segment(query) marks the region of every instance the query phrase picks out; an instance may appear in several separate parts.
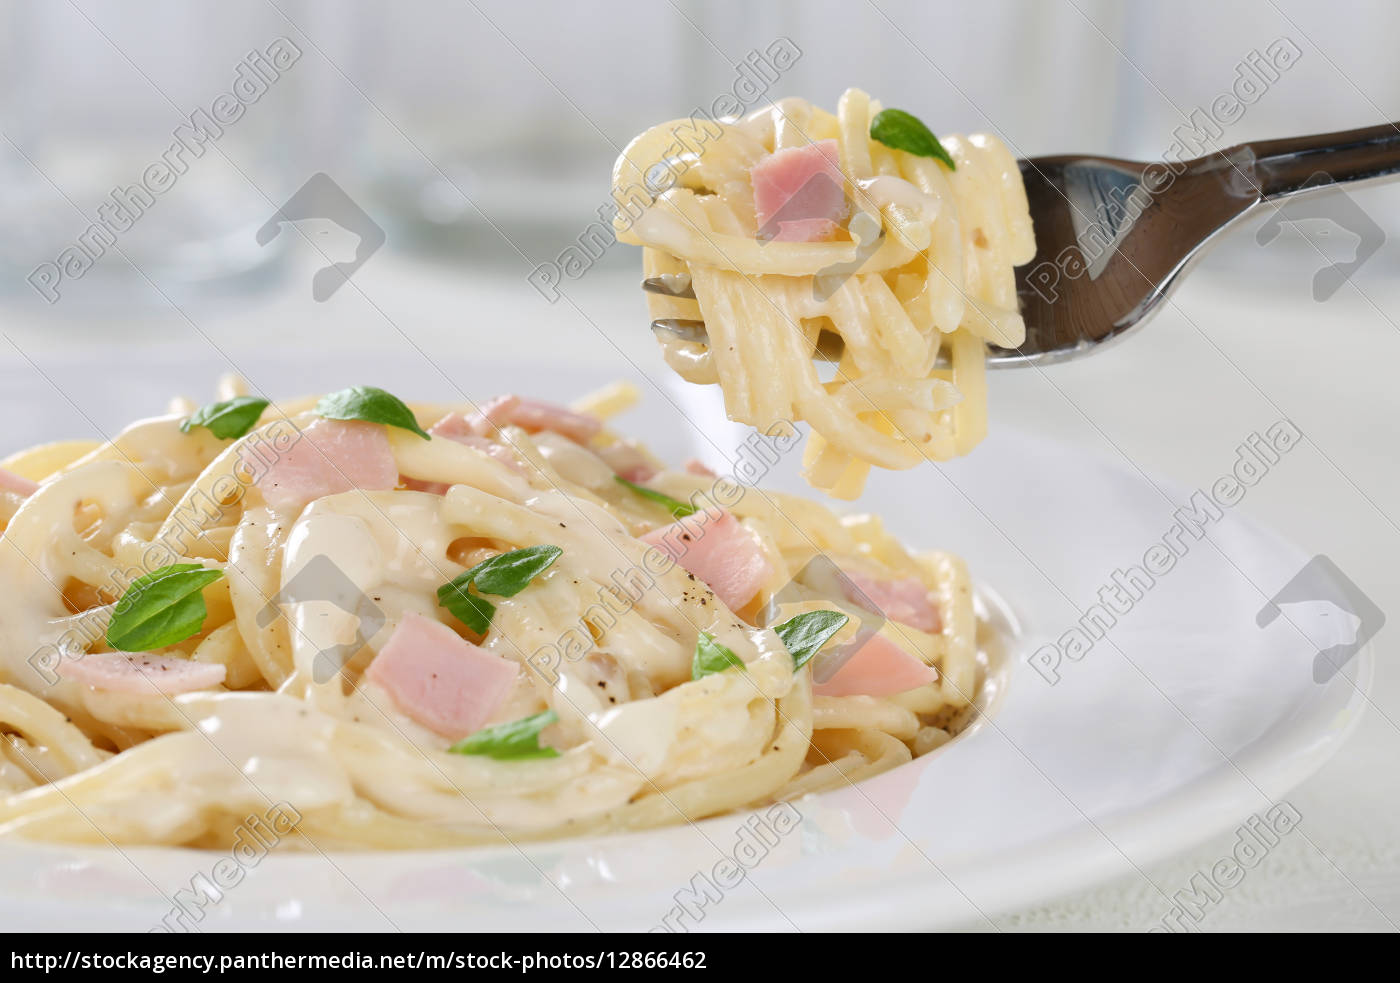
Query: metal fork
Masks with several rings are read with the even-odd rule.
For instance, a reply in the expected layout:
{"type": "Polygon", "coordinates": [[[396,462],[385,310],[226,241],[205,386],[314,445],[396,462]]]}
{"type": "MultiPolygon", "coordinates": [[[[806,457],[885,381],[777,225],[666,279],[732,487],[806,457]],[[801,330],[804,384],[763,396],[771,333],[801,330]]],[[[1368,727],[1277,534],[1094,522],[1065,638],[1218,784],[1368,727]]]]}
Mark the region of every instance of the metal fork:
{"type": "MultiPolygon", "coordinates": [[[[1015,350],[988,345],[988,361],[998,367],[1054,363],[1090,353],[1144,323],[1157,310],[1222,231],[1268,204],[1301,195],[1322,195],[1342,184],[1387,180],[1400,176],[1400,122],[1356,130],[1243,144],[1189,161],[1147,163],[1100,157],[1052,156],[1019,161],[1038,247],[1034,258],[1016,271],[1017,292],[1026,328],[1026,342],[1015,350]]],[[[703,321],[668,318],[652,321],[653,331],[700,343],[707,341],[703,321]]],[[[688,275],[645,278],[642,289],[657,295],[694,299],[688,275]]],[[[840,358],[841,337],[824,331],[817,347],[822,358],[840,358]]]]}

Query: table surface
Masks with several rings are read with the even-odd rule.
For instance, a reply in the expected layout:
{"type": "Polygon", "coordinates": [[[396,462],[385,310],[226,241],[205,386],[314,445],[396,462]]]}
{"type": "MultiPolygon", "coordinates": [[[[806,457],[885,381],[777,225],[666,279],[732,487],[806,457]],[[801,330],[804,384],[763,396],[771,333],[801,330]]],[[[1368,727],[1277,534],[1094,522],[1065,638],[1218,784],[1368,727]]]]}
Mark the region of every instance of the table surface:
{"type": "MultiPolygon", "coordinates": [[[[1000,371],[992,376],[992,427],[1002,422],[1122,457],[1146,471],[1199,488],[1228,470],[1244,437],[1286,416],[1307,438],[1271,479],[1252,490],[1240,507],[1312,552],[1327,554],[1384,611],[1400,622],[1400,586],[1391,551],[1400,546],[1399,388],[1393,382],[1400,355],[1400,280],[1385,273],[1396,268],[1394,243],[1325,303],[1312,299],[1311,276],[1324,260],[1303,249],[1261,260],[1244,231],[1188,281],[1148,329],[1090,359],[1045,370],[1000,371]]],[[[81,296],[44,310],[22,298],[5,320],[0,365],[9,398],[50,406],[57,399],[93,424],[157,410],[172,386],[202,398],[213,380],[186,366],[236,367],[269,354],[302,361],[314,377],[317,352],[330,345],[349,353],[413,346],[426,358],[483,349],[498,357],[539,353],[624,377],[659,377],[666,371],[646,328],[633,256],[611,258],[576,281],[551,305],[526,281],[527,267],[406,260],[384,251],[325,304],[310,299],[311,258],[297,256],[281,287],[238,300],[189,301],[139,285],[108,306],[85,306],[81,296]],[[65,392],[62,365],[74,353],[110,355],[115,367],[110,390],[65,392]]],[[[1321,771],[1289,796],[1309,836],[1288,838],[1192,926],[1198,930],[1396,930],[1400,920],[1400,789],[1394,761],[1400,752],[1400,672],[1391,653],[1399,625],[1390,622],[1374,638],[1378,661],[1372,704],[1353,739],[1321,771]]],[[[967,927],[972,930],[1145,930],[1165,915],[1161,890],[1173,893],[1232,849],[1233,833],[1135,876],[967,927]]],[[[7,444],[56,435],[46,413],[14,416],[7,444]]]]}

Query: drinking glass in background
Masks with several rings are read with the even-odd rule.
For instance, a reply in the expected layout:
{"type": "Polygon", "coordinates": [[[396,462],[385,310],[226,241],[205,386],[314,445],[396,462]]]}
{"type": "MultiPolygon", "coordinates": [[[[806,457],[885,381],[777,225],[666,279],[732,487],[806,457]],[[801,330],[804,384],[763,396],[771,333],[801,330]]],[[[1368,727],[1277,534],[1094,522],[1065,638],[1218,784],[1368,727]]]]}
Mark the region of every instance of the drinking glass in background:
{"type": "Polygon", "coordinates": [[[0,197],[7,233],[0,244],[6,300],[28,312],[85,313],[97,309],[163,308],[213,296],[234,296],[273,282],[286,250],[281,242],[259,245],[257,231],[296,188],[292,163],[302,157],[295,126],[303,100],[300,80],[310,61],[274,10],[165,2],[118,6],[86,2],[57,4],[12,0],[0,8],[0,58],[3,62],[3,138],[0,142],[0,197]]]}
{"type": "MultiPolygon", "coordinates": [[[[473,4],[375,1],[323,11],[321,46],[372,106],[361,156],[374,170],[367,209],[386,225],[393,245],[483,266],[551,262],[608,210],[611,163],[636,133],[659,122],[710,110],[721,96],[737,98],[746,111],[783,96],[800,95],[832,108],[844,87],[857,84],[889,104],[916,112],[944,131],[994,130],[1031,154],[1051,147],[1104,145],[1112,125],[1112,51],[1081,21],[1058,20],[1042,10],[1047,5],[1001,0],[956,9],[901,0],[880,4],[889,21],[868,5],[822,2],[760,4],[731,0],[656,5],[645,0],[595,0],[547,6],[503,0],[478,0],[473,4]],[[1076,112],[1048,113],[1026,89],[1026,81],[1050,72],[1076,112]],[[791,65],[769,53],[781,39],[800,51],[791,65]]],[[[608,249],[596,265],[630,269],[636,262],[624,249],[608,249]]]]}
{"type": "MultiPolygon", "coordinates": [[[[682,114],[690,44],[677,30],[674,10],[628,0],[541,5],[482,0],[473,4],[376,0],[322,13],[326,55],[344,69],[370,109],[361,157],[372,169],[366,209],[384,224],[394,247],[476,269],[523,269],[556,254],[589,223],[606,219],[612,161],[645,122],[682,114]],[[327,22],[335,16],[342,22],[338,31],[327,22]]],[[[604,261],[628,262],[622,250],[610,250],[604,261]]]]}

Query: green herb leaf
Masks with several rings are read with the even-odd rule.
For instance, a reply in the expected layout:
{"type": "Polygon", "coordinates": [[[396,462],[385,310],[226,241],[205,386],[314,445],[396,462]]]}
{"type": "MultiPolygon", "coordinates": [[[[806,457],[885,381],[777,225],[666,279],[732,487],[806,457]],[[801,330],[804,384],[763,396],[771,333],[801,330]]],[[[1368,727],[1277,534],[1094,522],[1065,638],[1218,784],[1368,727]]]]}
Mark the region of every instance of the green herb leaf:
{"type": "Polygon", "coordinates": [[[207,404],[198,410],[180,425],[181,432],[188,433],[195,427],[204,427],[212,432],[218,439],[234,439],[244,436],[254,427],[270,402],[265,399],[249,396],[240,396],[229,400],[207,404]]]}
{"type": "Polygon", "coordinates": [[[509,597],[516,595],[562,555],[562,549],[552,545],[542,545],[516,550],[493,557],[460,574],[437,590],[438,602],[480,635],[486,633],[495,610],[494,605],[468,590],[473,584],[480,593],[509,597]]]}
{"type": "Polygon", "coordinates": [[[554,563],[563,552],[561,548],[551,545],[540,545],[507,552],[482,562],[464,574],[483,593],[507,597],[515,596],[528,585],[533,579],[554,563]]]}
{"type": "Polygon", "coordinates": [[[552,709],[511,722],[483,729],[449,747],[450,752],[467,755],[484,755],[497,760],[523,760],[559,757],[559,752],[552,747],[539,745],[538,739],[541,731],[558,720],[557,715],[552,709]]]}
{"type": "Polygon", "coordinates": [[[810,661],[832,636],[838,632],[849,620],[847,615],[831,610],[819,610],[799,614],[773,629],[793,657],[795,670],[799,670],[810,661]]]}
{"type": "Polygon", "coordinates": [[[421,428],[413,414],[403,402],[391,394],[379,388],[367,386],[355,386],[325,396],[317,403],[314,412],[323,418],[341,420],[357,420],[388,425],[411,431],[424,439],[431,439],[429,434],[421,428]]]}
{"type": "Polygon", "coordinates": [[[438,603],[478,634],[485,634],[489,628],[495,609],[494,605],[479,596],[468,592],[469,581],[464,579],[468,575],[464,574],[437,589],[438,603]]]}
{"type": "Polygon", "coordinates": [[[871,122],[870,137],[888,146],[919,156],[936,158],[951,170],[956,170],[956,164],[951,156],[925,124],[912,114],[896,109],[884,109],[871,122]]]}
{"type": "Polygon", "coordinates": [[[615,475],[615,481],[625,486],[642,497],[662,505],[668,509],[676,519],[684,518],[697,514],[698,508],[688,503],[682,502],[658,491],[641,486],[625,479],[619,475],[615,475]]]}
{"type": "Polygon", "coordinates": [[[221,570],[208,569],[198,564],[189,563],[165,566],[134,580],[117,603],[106,633],[106,641],[113,649],[129,652],[146,652],[170,646],[198,634],[208,613],[201,590],[224,575],[221,570]]]}
{"type": "Polygon", "coordinates": [[[742,670],[746,669],[744,662],[732,650],[715,640],[711,634],[701,631],[699,635],[693,659],[692,670],[692,678],[697,680],[703,677],[737,667],[742,670]]]}

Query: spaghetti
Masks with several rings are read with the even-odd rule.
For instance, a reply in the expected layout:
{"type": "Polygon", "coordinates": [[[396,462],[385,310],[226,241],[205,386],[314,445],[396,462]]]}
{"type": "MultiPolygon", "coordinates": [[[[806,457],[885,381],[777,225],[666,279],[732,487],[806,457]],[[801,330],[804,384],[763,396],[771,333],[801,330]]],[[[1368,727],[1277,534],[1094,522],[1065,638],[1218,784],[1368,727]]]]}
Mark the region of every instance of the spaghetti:
{"type": "Polygon", "coordinates": [[[568,408],[508,396],[477,407],[404,403],[364,387],[317,399],[267,406],[227,380],[214,408],[180,402],[173,413],[134,423],[109,442],[72,441],[35,447],[4,459],[0,496],[0,836],[71,842],[228,847],[244,817],[281,804],[302,840],[321,849],[431,847],[657,826],[797,796],[874,775],[940,745],[967,723],[979,683],[972,595],[963,562],[948,553],[910,555],[871,515],[842,518],[803,498],[752,490],[694,467],[669,471],[602,423],[635,399],[619,385],[568,408]]]}
{"type": "Polygon", "coordinates": [[[705,340],[658,331],[667,364],[689,382],[720,385],[730,418],[764,429],[782,418],[807,421],[812,432],[803,460],[810,484],[844,500],[858,497],[871,466],[899,470],[968,453],[986,432],[985,342],[1013,348],[1025,341],[1012,268],[1032,259],[1036,248],[1018,163],[992,135],[942,138],[948,163],[885,145],[870,135],[880,107],[855,88],[843,94],[835,116],[801,99],[786,99],[723,126],[698,146],[683,148],[674,138],[686,121],[661,124],[635,138],[616,160],[613,177],[618,239],[643,247],[645,274],[690,285],[695,298],[648,295],[653,318],[704,322],[705,340]],[[825,380],[815,364],[831,331],[845,345],[833,372],[825,380]]]}

